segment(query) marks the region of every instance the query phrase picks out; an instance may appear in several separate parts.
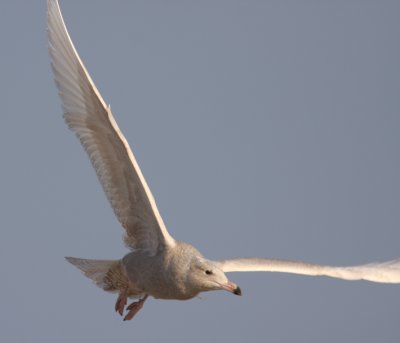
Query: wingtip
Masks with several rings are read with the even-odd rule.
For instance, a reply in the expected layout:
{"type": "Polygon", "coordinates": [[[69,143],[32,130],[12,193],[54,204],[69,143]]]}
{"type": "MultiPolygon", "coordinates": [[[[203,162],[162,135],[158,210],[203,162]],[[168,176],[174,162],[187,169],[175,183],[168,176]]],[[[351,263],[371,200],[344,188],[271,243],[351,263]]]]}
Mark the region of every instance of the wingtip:
{"type": "Polygon", "coordinates": [[[68,256],[64,257],[66,261],[74,265],[76,264],[77,258],[72,257],[68,256]]]}
{"type": "Polygon", "coordinates": [[[47,0],[47,8],[48,16],[50,12],[53,8],[55,5],[55,7],[59,7],[58,0],[47,0]]]}

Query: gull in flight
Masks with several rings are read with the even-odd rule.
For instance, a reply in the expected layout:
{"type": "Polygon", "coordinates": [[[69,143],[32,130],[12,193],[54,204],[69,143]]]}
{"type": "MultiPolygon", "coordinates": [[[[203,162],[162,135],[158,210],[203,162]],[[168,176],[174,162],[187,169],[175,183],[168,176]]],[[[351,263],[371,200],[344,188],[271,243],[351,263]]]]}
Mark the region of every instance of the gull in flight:
{"type": "Polygon", "coordinates": [[[106,291],[119,294],[114,309],[126,320],[130,320],[142,307],[147,298],[187,300],[195,297],[201,292],[217,290],[224,290],[240,296],[242,290],[225,276],[227,272],[254,271],[281,272],[317,276],[326,276],[348,280],[364,280],[383,283],[400,283],[400,259],[385,262],[346,267],[326,266],[295,261],[259,258],[240,258],[228,260],[214,261],[207,259],[192,245],[176,240],[170,235],[157,208],[155,201],[127,141],[118,126],[109,107],[105,103],[78,54],[68,33],[57,0],[48,0],[48,35],[52,69],[62,104],[65,120],[71,130],[76,134],[89,157],[105,193],[117,218],[125,230],[124,242],[132,250],[120,260],[98,260],[67,257],[68,261],[77,267],[98,286],[106,291]],[[136,300],[127,306],[128,297],[136,300]]]}

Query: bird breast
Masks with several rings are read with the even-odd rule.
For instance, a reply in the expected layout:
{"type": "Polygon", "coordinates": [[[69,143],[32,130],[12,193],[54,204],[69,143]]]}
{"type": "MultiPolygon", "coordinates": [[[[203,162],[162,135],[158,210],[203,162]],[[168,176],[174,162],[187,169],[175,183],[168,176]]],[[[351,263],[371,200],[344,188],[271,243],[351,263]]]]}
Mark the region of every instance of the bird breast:
{"type": "Polygon", "coordinates": [[[186,300],[194,297],[200,292],[188,285],[188,273],[190,270],[190,264],[193,257],[193,251],[188,251],[192,249],[185,249],[185,245],[174,249],[162,250],[153,256],[146,252],[142,251],[134,251],[126,255],[122,260],[124,266],[130,282],[136,287],[141,289],[146,293],[156,298],[163,299],[167,299],[186,300]]]}

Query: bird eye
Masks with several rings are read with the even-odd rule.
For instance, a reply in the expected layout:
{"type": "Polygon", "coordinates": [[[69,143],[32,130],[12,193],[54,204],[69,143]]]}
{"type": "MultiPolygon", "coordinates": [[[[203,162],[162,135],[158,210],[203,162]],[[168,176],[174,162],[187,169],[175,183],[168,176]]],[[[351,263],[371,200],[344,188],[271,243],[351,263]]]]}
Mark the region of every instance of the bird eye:
{"type": "Polygon", "coordinates": [[[206,270],[205,272],[207,275],[211,275],[214,273],[210,270],[206,270]]]}

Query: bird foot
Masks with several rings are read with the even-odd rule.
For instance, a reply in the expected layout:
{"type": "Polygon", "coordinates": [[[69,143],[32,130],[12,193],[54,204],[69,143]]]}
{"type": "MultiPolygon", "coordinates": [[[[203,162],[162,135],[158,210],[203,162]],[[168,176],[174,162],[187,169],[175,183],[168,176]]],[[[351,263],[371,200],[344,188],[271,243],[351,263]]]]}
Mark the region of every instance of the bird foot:
{"type": "Polygon", "coordinates": [[[119,313],[122,317],[124,309],[126,304],[127,304],[127,293],[125,290],[123,293],[122,291],[119,295],[115,305],[115,311],[119,313]]]}
{"type": "Polygon", "coordinates": [[[142,307],[148,296],[147,293],[145,296],[137,301],[132,303],[126,308],[129,312],[126,315],[123,320],[125,321],[130,320],[133,318],[142,307]]]}

